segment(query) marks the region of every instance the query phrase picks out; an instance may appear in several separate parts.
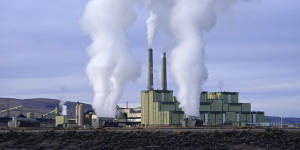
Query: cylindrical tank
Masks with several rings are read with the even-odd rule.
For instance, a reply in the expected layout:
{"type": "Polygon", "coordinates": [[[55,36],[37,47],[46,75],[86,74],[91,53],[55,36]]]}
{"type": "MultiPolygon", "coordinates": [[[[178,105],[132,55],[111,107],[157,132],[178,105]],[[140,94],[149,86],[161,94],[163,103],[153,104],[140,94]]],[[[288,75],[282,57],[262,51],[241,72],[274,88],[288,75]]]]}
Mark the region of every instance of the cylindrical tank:
{"type": "Polygon", "coordinates": [[[82,104],[78,102],[77,101],[76,108],[76,115],[75,113],[76,117],[76,124],[79,126],[83,126],[84,124],[84,109],[83,104],[82,104]]]}

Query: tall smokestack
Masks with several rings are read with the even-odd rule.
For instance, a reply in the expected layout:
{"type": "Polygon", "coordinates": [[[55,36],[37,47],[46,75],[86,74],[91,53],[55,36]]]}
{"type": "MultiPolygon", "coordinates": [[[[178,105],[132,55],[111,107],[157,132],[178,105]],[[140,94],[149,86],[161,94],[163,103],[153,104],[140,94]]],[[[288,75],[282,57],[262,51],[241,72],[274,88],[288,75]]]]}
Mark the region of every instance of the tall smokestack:
{"type": "Polygon", "coordinates": [[[161,69],[161,84],[162,90],[167,90],[167,78],[166,63],[166,53],[164,52],[162,56],[162,62],[161,66],[162,64],[161,69]]]}
{"type": "Polygon", "coordinates": [[[147,89],[149,90],[153,90],[153,56],[152,52],[153,52],[152,48],[149,48],[148,51],[148,80],[147,89]]]}

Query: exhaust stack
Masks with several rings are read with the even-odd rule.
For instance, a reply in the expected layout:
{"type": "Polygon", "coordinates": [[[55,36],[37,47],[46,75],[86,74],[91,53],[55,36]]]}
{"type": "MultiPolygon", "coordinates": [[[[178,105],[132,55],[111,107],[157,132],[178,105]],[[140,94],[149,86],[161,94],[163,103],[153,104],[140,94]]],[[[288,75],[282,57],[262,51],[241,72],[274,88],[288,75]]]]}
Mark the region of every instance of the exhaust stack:
{"type": "Polygon", "coordinates": [[[153,53],[152,55],[153,51],[152,48],[149,48],[148,51],[148,73],[147,88],[149,90],[153,90],[153,53]]]}
{"type": "Polygon", "coordinates": [[[166,53],[164,52],[162,56],[162,60],[160,61],[162,61],[161,72],[161,86],[162,90],[166,91],[167,89],[167,78],[166,63],[166,53]]]}

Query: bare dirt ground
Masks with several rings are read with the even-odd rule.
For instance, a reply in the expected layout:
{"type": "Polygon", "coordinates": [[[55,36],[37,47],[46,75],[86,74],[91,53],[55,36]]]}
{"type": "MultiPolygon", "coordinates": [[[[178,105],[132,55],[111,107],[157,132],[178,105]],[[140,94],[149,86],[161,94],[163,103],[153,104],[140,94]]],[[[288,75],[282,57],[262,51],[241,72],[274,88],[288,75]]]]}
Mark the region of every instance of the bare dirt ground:
{"type": "Polygon", "coordinates": [[[110,128],[98,130],[13,130],[0,130],[0,149],[194,149],[247,149],[251,150],[254,149],[300,149],[300,130],[298,129],[283,130],[273,129],[238,129],[234,130],[230,129],[181,129],[159,128],[142,129],[110,128]]]}

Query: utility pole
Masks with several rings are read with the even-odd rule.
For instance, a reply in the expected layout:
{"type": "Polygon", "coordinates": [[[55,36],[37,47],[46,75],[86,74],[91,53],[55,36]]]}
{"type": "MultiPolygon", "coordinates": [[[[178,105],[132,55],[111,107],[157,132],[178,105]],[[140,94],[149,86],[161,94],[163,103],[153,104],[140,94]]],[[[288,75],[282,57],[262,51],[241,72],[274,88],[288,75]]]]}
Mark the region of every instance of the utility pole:
{"type": "Polygon", "coordinates": [[[282,114],[281,116],[281,122],[280,127],[282,128],[283,116],[282,114]]]}

